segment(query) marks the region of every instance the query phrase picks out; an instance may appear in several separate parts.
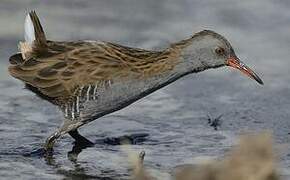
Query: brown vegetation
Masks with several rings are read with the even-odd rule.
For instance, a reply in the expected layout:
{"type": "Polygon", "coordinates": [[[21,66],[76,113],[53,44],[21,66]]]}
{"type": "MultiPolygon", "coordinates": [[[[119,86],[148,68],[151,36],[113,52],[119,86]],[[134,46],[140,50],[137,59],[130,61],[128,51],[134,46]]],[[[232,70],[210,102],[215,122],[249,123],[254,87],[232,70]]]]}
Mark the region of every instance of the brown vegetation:
{"type": "MultiPolygon", "coordinates": [[[[224,159],[217,161],[213,161],[209,162],[199,165],[189,165],[181,167],[177,169],[174,176],[176,180],[276,180],[280,179],[277,174],[275,160],[275,156],[273,152],[272,139],[271,135],[267,133],[256,135],[248,135],[242,136],[237,146],[233,147],[229,153],[224,159]]],[[[142,161],[140,158],[134,162],[134,173],[133,180],[141,180],[162,179],[158,177],[154,178],[143,168],[142,161]]]]}

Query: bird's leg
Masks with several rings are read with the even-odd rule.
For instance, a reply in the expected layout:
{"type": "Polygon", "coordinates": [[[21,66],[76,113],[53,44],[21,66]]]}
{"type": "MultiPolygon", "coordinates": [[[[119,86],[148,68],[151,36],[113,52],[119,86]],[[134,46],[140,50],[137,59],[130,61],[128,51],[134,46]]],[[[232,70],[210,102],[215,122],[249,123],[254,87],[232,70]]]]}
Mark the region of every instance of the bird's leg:
{"type": "Polygon", "coordinates": [[[57,131],[47,138],[45,144],[44,143],[44,148],[46,155],[51,156],[53,151],[53,147],[55,143],[55,142],[61,135],[60,131],[58,129],[57,131]]]}
{"type": "Polygon", "coordinates": [[[80,145],[90,147],[88,146],[92,146],[95,144],[89,140],[81,135],[79,133],[77,129],[73,130],[68,132],[70,136],[74,138],[76,142],[75,143],[75,144],[79,144],[80,145]]]}
{"type": "Polygon", "coordinates": [[[78,156],[84,148],[90,147],[94,145],[91,141],[80,135],[76,128],[75,130],[69,131],[69,135],[75,139],[75,142],[73,147],[71,151],[69,152],[68,153],[68,157],[72,162],[76,162],[78,156]]]}
{"type": "Polygon", "coordinates": [[[94,145],[91,141],[80,135],[76,128],[75,130],[70,131],[68,132],[75,140],[74,146],[73,146],[72,150],[68,152],[68,157],[72,162],[76,162],[77,160],[78,155],[80,154],[82,150],[88,147],[90,147],[94,145]]]}

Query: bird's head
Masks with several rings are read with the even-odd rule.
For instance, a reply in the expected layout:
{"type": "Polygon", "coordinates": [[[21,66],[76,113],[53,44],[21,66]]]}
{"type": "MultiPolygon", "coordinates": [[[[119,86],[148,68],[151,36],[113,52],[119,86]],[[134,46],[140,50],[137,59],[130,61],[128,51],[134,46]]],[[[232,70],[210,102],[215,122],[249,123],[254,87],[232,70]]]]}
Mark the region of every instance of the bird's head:
{"type": "Polygon", "coordinates": [[[195,34],[192,38],[182,43],[186,44],[183,49],[182,54],[183,58],[187,59],[192,67],[193,67],[193,71],[197,71],[206,69],[211,68],[215,68],[225,66],[229,66],[235,68],[239,70],[246,75],[255,80],[260,84],[263,84],[263,82],[253,70],[252,70],[241,61],[239,59],[236,55],[232,47],[228,41],[221,35],[209,30],[205,30],[195,34]]]}

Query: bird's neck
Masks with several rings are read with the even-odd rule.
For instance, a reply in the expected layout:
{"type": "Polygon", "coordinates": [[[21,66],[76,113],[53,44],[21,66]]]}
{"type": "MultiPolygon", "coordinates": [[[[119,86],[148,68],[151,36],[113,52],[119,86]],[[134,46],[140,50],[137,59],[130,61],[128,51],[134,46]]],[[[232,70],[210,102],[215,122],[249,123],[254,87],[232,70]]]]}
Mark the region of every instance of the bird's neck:
{"type": "MultiPolygon", "coordinates": [[[[164,69],[168,71],[163,74],[167,74],[167,78],[170,77],[169,80],[173,77],[181,77],[188,74],[193,73],[197,73],[205,70],[211,68],[211,67],[204,63],[201,58],[196,51],[192,50],[188,47],[194,46],[194,44],[198,44],[198,41],[195,41],[193,37],[188,39],[187,39],[171,44],[169,48],[164,50],[165,54],[169,54],[166,58],[166,60],[162,61],[163,65],[161,63],[160,66],[167,67],[171,67],[167,69],[164,69]]],[[[164,55],[163,58],[164,60],[164,55]]]]}
{"type": "Polygon", "coordinates": [[[183,50],[185,49],[185,45],[181,46],[168,48],[166,51],[170,51],[171,55],[161,64],[159,65],[165,67],[169,67],[171,68],[167,68],[164,72],[156,74],[150,77],[146,84],[151,87],[149,88],[157,89],[161,88],[173,82],[186,75],[193,73],[197,73],[205,70],[209,68],[208,67],[197,59],[195,59],[197,60],[192,62],[192,55],[183,50]]]}
{"type": "Polygon", "coordinates": [[[195,36],[192,37],[184,40],[182,40],[176,43],[171,44],[170,48],[168,49],[173,52],[177,52],[178,56],[177,58],[179,61],[175,69],[181,73],[186,73],[184,74],[193,73],[197,73],[205,70],[211,68],[203,59],[203,56],[199,53],[201,52],[196,51],[197,47],[199,47],[199,43],[200,43],[198,39],[195,39],[195,36]]]}

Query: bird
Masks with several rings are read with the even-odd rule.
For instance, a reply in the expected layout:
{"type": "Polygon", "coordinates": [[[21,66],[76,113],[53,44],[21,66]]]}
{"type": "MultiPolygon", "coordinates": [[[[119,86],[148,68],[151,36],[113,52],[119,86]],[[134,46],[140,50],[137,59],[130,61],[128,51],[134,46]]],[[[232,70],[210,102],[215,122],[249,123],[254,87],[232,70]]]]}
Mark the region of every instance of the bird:
{"type": "Polygon", "coordinates": [[[239,59],[236,55],[229,41],[223,36],[211,30],[203,30],[194,34],[187,38],[171,44],[161,50],[147,50],[139,48],[129,47],[115,43],[97,40],[61,41],[53,41],[47,39],[40,21],[35,11],[30,11],[26,16],[24,25],[25,37],[25,42],[19,42],[19,52],[11,56],[9,59],[10,64],[8,70],[11,76],[24,82],[25,88],[31,91],[41,98],[57,106],[62,111],[64,116],[62,124],[46,140],[43,147],[47,153],[53,151],[54,144],[58,139],[66,134],[71,135],[75,140],[90,143],[88,139],[78,133],[78,128],[106,115],[119,110],[160,89],[187,75],[225,66],[233,67],[253,79],[262,85],[263,83],[259,76],[239,59]]]}

